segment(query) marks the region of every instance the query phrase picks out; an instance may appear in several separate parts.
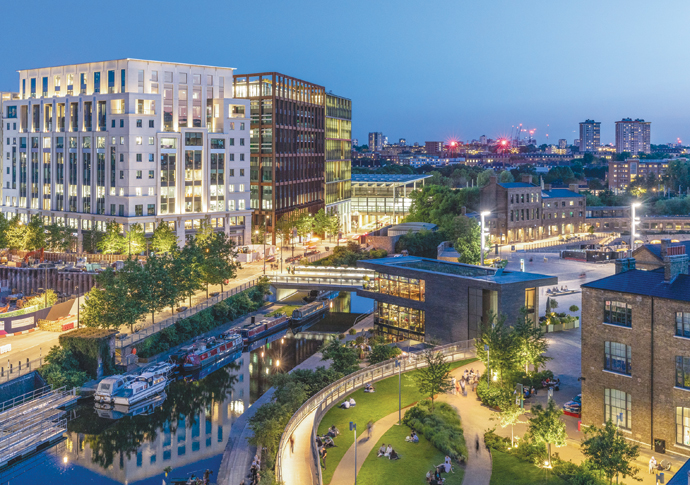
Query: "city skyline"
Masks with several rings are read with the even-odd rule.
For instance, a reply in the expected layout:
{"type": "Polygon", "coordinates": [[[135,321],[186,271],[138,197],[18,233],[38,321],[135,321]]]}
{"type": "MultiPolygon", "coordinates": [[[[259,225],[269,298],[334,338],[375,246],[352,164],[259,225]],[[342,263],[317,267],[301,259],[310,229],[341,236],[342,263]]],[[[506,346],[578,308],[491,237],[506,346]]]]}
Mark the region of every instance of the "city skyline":
{"type": "MultiPolygon", "coordinates": [[[[74,12],[87,8],[97,18],[106,14],[111,25],[134,26],[138,5],[128,1],[115,10],[84,2],[36,19],[30,35],[26,37],[22,22],[5,23],[6,38],[25,39],[4,52],[4,69],[0,71],[0,91],[18,91],[16,69],[108,60],[127,57],[234,67],[237,73],[283,71],[332,89],[334,93],[346,92],[353,101],[353,139],[365,140],[369,132],[383,132],[393,140],[402,137],[413,141],[491,138],[509,135],[514,124],[535,130],[537,142],[555,144],[564,137],[570,144],[579,137],[578,124],[587,118],[601,121],[601,144],[615,142],[615,122],[627,117],[653,121],[652,144],[690,140],[689,103],[683,93],[682,70],[654,69],[650,66],[684,66],[687,55],[682,49],[685,32],[681,23],[690,6],[679,1],[662,4],[630,3],[585,1],[567,5],[538,2],[529,9],[510,2],[471,5],[437,2],[421,10],[412,2],[351,3],[331,6],[327,13],[310,2],[289,6],[269,1],[261,23],[272,34],[252,37],[254,11],[249,3],[205,4],[209,8],[187,10],[181,2],[169,2],[142,31],[124,37],[122,29],[100,29],[94,42],[79,42],[66,49],[58,26],[67,24],[74,12]],[[209,44],[193,35],[169,36],[204,24],[212,7],[214,23],[227,26],[228,40],[209,44]],[[317,42],[310,28],[293,29],[297,21],[304,25],[329,24],[328,35],[317,42]],[[401,29],[407,28],[414,18],[414,35],[401,37],[401,29]],[[370,56],[370,46],[377,45],[378,56],[370,56]]],[[[7,4],[5,18],[20,18],[28,8],[38,11],[48,7],[47,2],[35,0],[25,4],[7,4]]]]}

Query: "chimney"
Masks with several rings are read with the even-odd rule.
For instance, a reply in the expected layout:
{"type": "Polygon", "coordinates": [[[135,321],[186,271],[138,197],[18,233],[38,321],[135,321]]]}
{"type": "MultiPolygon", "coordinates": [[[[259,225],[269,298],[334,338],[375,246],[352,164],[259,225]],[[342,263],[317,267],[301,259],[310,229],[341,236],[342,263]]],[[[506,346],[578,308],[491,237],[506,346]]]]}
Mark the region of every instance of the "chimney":
{"type": "Polygon", "coordinates": [[[688,264],[689,260],[688,256],[685,252],[685,246],[681,245],[677,246],[668,246],[667,241],[669,240],[662,240],[662,252],[664,271],[664,281],[669,284],[673,283],[679,274],[688,274],[688,264]]]}
{"type": "Polygon", "coordinates": [[[633,258],[623,258],[615,260],[615,274],[623,273],[627,271],[636,269],[636,260],[633,258]]]}
{"type": "Polygon", "coordinates": [[[579,194],[579,184],[575,183],[571,184],[569,184],[569,190],[577,194],[579,194]]]}
{"type": "Polygon", "coordinates": [[[521,177],[521,182],[526,183],[532,183],[532,176],[529,174],[522,174],[521,177]]]}
{"type": "Polygon", "coordinates": [[[467,211],[467,210],[466,206],[462,206],[461,209],[461,215],[465,216],[467,211]]]}
{"type": "Polygon", "coordinates": [[[498,183],[498,179],[497,175],[491,175],[489,181],[490,185],[494,185],[498,183]]]}
{"type": "Polygon", "coordinates": [[[543,184],[543,190],[548,191],[552,190],[551,189],[551,184],[543,184]]]}

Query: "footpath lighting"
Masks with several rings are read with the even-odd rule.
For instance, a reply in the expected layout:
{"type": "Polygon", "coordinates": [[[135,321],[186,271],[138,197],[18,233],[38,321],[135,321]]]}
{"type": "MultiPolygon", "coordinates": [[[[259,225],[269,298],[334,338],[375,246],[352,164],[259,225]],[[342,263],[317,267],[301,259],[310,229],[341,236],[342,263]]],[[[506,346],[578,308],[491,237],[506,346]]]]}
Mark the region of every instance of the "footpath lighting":
{"type": "Polygon", "coordinates": [[[354,484],[356,485],[357,481],[357,432],[356,423],[352,422],[349,423],[350,431],[354,431],[354,465],[355,477],[354,484]]]}
{"type": "Polygon", "coordinates": [[[631,232],[630,241],[630,257],[632,257],[632,253],[634,249],[635,238],[641,236],[638,234],[636,234],[636,228],[640,223],[640,218],[636,216],[636,208],[642,205],[639,201],[631,204],[631,221],[630,228],[631,232]]]}
{"type": "Polygon", "coordinates": [[[487,355],[487,389],[490,388],[490,359],[489,361],[490,356],[489,347],[488,345],[484,345],[484,350],[486,351],[487,355]]]}
{"type": "Polygon", "coordinates": [[[485,227],[485,217],[489,216],[492,213],[489,211],[483,211],[480,213],[481,227],[481,246],[480,265],[484,265],[485,246],[486,236],[488,236],[488,231],[485,227]]]}

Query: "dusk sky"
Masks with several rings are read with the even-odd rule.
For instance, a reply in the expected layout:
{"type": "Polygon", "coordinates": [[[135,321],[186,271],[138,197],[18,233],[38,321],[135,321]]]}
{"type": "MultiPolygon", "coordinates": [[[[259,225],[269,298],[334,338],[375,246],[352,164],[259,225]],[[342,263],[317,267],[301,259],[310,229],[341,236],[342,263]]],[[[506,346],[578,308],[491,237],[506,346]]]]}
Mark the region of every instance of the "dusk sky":
{"type": "Polygon", "coordinates": [[[3,3],[3,47],[0,90],[18,91],[18,69],[122,58],[126,57],[235,67],[238,73],[277,71],[325,86],[330,91],[353,99],[353,137],[364,143],[369,131],[381,131],[393,142],[402,137],[413,141],[461,139],[509,135],[513,124],[536,130],[538,143],[566,138],[570,144],[578,135],[578,122],[591,118],[601,122],[602,143],[614,142],[614,122],[626,116],[651,121],[651,143],[690,142],[690,99],[688,95],[690,28],[690,1],[659,2],[622,0],[534,1],[352,1],[328,2],[311,0],[275,1],[183,1],[55,2],[28,0],[3,3]]]}

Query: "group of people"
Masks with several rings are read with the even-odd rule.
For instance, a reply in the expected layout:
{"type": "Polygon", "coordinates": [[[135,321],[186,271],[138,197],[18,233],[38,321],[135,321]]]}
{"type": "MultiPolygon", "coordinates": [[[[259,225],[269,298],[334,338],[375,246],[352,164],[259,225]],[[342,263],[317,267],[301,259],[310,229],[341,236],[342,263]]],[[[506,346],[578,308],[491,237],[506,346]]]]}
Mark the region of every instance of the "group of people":
{"type": "Polygon", "coordinates": [[[355,400],[352,398],[348,399],[350,400],[345,400],[344,402],[339,405],[339,407],[345,409],[349,409],[350,407],[354,407],[356,404],[355,400]]]}
{"type": "Polygon", "coordinates": [[[339,429],[334,425],[332,425],[324,436],[316,436],[316,441],[317,447],[322,463],[323,468],[326,469],[326,464],[327,448],[336,446],[334,442],[334,438],[338,436],[340,433],[339,429]]]}
{"type": "Polygon", "coordinates": [[[560,383],[560,379],[556,377],[555,379],[547,378],[546,380],[542,381],[542,386],[545,388],[554,388],[555,392],[559,390],[560,383]]]}
{"type": "Polygon", "coordinates": [[[419,438],[415,431],[413,430],[412,429],[410,436],[407,436],[405,440],[406,442],[417,443],[419,442],[419,438]]]}
{"type": "Polygon", "coordinates": [[[396,451],[392,448],[391,444],[388,444],[387,448],[386,445],[382,444],[378,452],[377,457],[386,457],[390,459],[391,460],[396,460],[400,458],[396,451]]]}
{"type": "Polygon", "coordinates": [[[261,463],[259,456],[255,455],[252,462],[250,469],[250,475],[248,476],[250,479],[249,485],[258,485],[261,479],[260,473],[261,463]]]}
{"type": "Polygon", "coordinates": [[[372,393],[375,392],[375,388],[374,388],[373,384],[369,383],[365,383],[364,390],[364,392],[368,393],[372,393]]]}
{"type": "Polygon", "coordinates": [[[468,370],[466,368],[461,379],[457,379],[453,376],[451,379],[451,393],[454,395],[458,394],[467,395],[466,391],[466,387],[471,387],[472,391],[476,393],[476,388],[478,384],[478,374],[472,369],[468,370]]]}
{"type": "Polygon", "coordinates": [[[445,482],[445,478],[440,475],[443,473],[450,473],[452,470],[452,462],[450,456],[446,455],[443,463],[436,466],[434,470],[430,470],[426,475],[426,479],[428,484],[435,485],[441,485],[445,482]]]}
{"type": "Polygon", "coordinates": [[[206,468],[206,470],[204,473],[203,478],[194,476],[196,475],[191,475],[187,481],[187,485],[209,485],[210,481],[210,475],[214,472],[206,468]]]}

